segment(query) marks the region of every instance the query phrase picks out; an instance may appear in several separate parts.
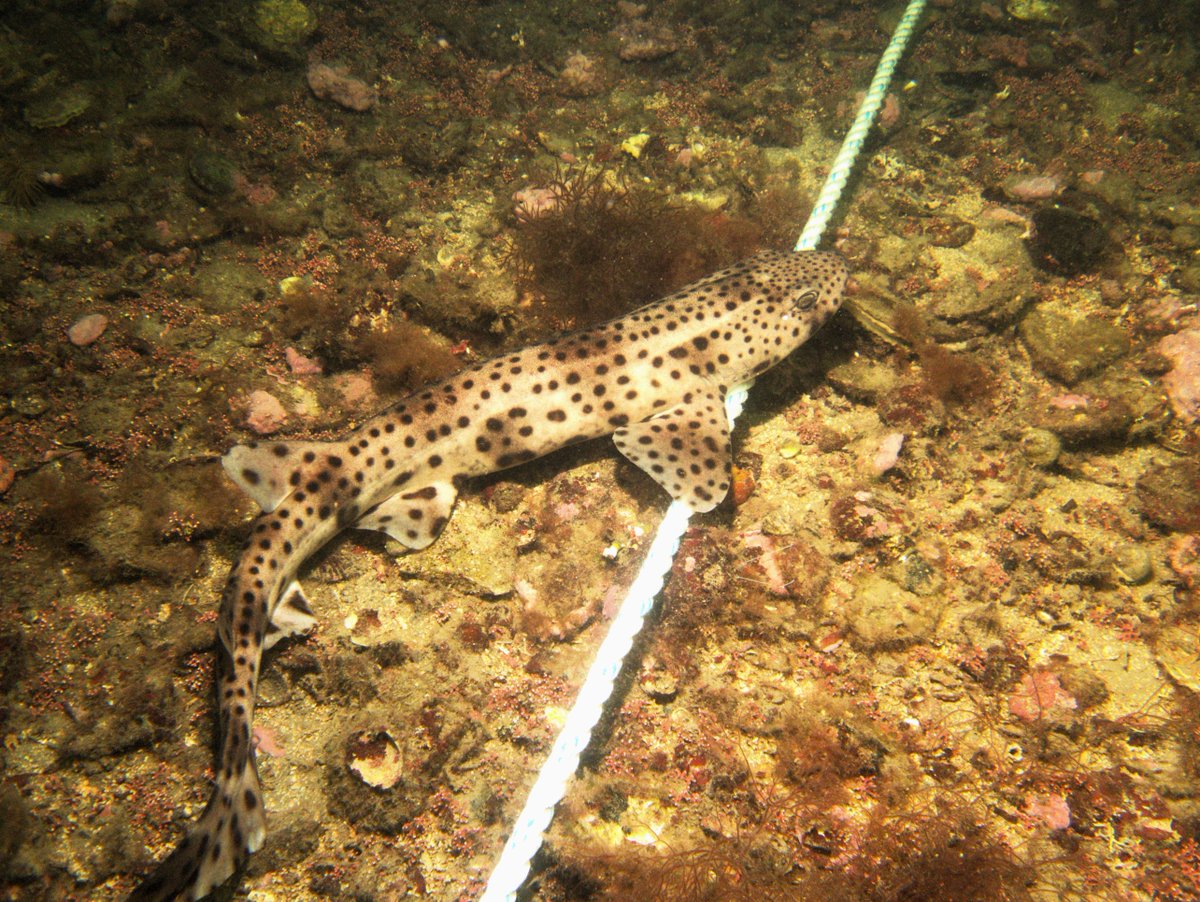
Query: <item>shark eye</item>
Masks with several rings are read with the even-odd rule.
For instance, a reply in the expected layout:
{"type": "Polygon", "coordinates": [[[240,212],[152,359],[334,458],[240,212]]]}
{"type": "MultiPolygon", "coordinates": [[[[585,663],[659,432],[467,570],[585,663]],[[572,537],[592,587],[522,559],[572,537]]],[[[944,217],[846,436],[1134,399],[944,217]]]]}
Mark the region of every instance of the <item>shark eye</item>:
{"type": "Polygon", "coordinates": [[[811,290],[804,293],[798,297],[795,303],[797,309],[802,312],[811,310],[816,304],[818,297],[818,291],[811,290]]]}

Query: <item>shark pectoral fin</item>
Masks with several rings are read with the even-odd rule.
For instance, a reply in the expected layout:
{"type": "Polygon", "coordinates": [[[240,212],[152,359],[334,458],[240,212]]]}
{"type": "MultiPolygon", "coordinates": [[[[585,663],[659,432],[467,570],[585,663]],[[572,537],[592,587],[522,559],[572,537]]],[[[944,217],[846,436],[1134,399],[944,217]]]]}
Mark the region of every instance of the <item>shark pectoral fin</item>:
{"type": "Polygon", "coordinates": [[[614,433],[614,441],[619,451],[666,489],[674,500],[682,502],[698,513],[710,511],[723,500],[731,483],[732,458],[729,425],[722,399],[712,392],[694,392],[686,395],[683,403],[643,421],[620,428],[614,433]]]}
{"type": "Polygon", "coordinates": [[[262,444],[237,445],[222,457],[222,465],[231,479],[265,511],[271,512],[294,488],[290,481],[292,474],[305,466],[304,455],[310,452],[317,453],[328,449],[322,442],[274,442],[262,444]]]}
{"type": "Polygon", "coordinates": [[[318,623],[312,612],[311,607],[298,582],[292,581],[281,594],[269,621],[264,638],[264,647],[268,649],[285,638],[306,632],[318,623]]]}
{"type": "Polygon", "coordinates": [[[413,551],[423,549],[433,542],[443,529],[449,517],[457,495],[455,486],[448,482],[432,483],[422,488],[395,494],[367,512],[354,524],[355,528],[381,530],[413,551]]]}

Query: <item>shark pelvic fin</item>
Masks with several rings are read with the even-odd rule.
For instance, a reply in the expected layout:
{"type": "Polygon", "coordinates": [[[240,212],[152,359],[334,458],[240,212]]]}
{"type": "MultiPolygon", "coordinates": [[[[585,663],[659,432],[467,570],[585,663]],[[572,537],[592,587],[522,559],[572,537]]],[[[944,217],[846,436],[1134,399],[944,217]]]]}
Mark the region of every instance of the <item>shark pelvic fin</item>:
{"type": "Polygon", "coordinates": [[[306,632],[318,623],[310,605],[298,582],[293,580],[282,592],[271,616],[264,638],[264,648],[269,649],[278,642],[288,637],[306,632]]]}
{"type": "Polygon", "coordinates": [[[457,490],[451,482],[439,482],[417,489],[397,493],[367,512],[354,526],[361,529],[373,529],[383,531],[410,549],[419,550],[425,548],[435,540],[446,524],[457,495],[457,490]]]}

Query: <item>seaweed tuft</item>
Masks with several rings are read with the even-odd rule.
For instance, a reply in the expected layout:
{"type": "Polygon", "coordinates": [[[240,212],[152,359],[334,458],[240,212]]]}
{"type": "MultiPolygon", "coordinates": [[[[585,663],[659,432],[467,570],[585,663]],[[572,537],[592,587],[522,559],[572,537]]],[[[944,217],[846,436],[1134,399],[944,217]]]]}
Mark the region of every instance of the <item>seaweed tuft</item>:
{"type": "Polygon", "coordinates": [[[545,300],[550,316],[580,327],[622,314],[751,253],[759,244],[759,230],[725,214],[675,201],[650,187],[622,182],[603,170],[561,169],[541,191],[552,200],[536,209],[517,207],[508,260],[521,288],[545,300]]]}

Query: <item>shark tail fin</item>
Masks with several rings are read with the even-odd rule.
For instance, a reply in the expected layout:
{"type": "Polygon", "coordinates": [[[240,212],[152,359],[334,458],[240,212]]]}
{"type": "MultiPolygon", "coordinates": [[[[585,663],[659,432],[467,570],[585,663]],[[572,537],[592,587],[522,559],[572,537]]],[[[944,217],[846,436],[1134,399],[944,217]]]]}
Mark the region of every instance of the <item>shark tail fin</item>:
{"type": "Polygon", "coordinates": [[[252,755],[227,779],[220,779],[198,823],[175,849],[130,895],[128,902],[164,902],[202,899],[232,876],[261,845],[265,834],[265,820],[257,770],[252,755]]]}

